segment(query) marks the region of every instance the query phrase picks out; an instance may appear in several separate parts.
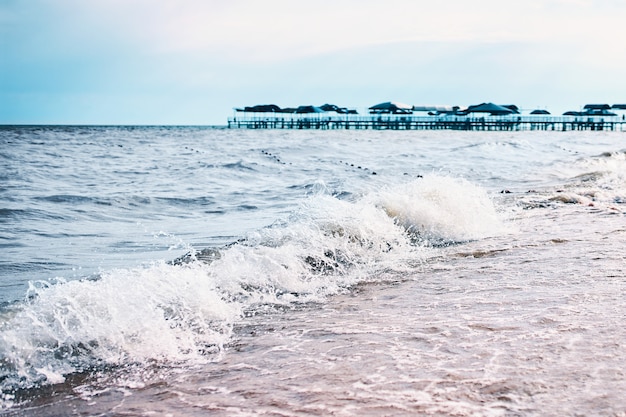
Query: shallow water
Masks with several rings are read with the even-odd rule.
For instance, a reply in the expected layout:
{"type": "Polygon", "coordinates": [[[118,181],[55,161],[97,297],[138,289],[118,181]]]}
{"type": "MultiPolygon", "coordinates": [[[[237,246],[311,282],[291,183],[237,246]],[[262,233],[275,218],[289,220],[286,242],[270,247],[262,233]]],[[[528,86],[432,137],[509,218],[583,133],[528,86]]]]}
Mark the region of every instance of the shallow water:
{"type": "Polygon", "coordinates": [[[625,415],[624,284],[626,265],[626,160],[623,134],[615,132],[337,132],[247,131],[192,128],[3,128],[3,246],[0,274],[3,302],[0,345],[1,413],[17,415],[267,415],[625,415]],[[188,262],[167,263],[191,251],[188,262]]]}

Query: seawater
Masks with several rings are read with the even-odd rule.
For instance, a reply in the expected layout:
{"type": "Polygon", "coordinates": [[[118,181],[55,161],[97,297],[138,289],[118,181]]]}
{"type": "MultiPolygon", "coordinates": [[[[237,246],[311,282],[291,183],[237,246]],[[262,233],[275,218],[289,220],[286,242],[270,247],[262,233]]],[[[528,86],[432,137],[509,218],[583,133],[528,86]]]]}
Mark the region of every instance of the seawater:
{"type": "Polygon", "coordinates": [[[204,127],[136,127],[0,126],[0,410],[1,415],[224,415],[339,416],[422,415],[488,416],[533,415],[626,415],[626,298],[626,135],[617,132],[298,131],[221,129],[204,127]]]}

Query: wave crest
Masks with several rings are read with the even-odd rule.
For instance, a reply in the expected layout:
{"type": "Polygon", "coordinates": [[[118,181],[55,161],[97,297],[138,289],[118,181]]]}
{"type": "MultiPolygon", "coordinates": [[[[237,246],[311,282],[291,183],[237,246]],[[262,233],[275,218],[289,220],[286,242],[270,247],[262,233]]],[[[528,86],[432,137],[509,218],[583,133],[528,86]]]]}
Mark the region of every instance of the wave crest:
{"type": "Polygon", "coordinates": [[[463,179],[430,175],[417,181],[401,185],[379,194],[379,203],[386,212],[419,241],[434,244],[453,243],[479,239],[500,234],[506,229],[491,200],[485,190],[463,179]]]}
{"type": "Polygon", "coordinates": [[[394,272],[405,272],[433,254],[434,249],[421,243],[457,242],[489,236],[503,231],[503,225],[485,191],[464,180],[432,175],[348,201],[321,192],[312,196],[287,219],[279,219],[275,225],[253,232],[233,244],[190,254],[172,263],[158,262],[142,268],[107,270],[96,280],[32,284],[27,300],[0,314],[0,386],[4,392],[63,381],[66,375],[100,367],[152,361],[206,361],[219,357],[231,337],[235,323],[266,306],[276,305],[291,306],[306,302],[320,302],[361,282],[383,280],[394,272]]]}

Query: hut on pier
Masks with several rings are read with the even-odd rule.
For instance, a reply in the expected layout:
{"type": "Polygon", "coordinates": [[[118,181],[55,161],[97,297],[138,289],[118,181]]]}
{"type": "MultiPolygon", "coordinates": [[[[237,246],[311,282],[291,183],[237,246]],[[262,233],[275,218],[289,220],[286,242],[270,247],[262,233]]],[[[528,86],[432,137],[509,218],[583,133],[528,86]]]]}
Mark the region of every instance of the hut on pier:
{"type": "Polygon", "coordinates": [[[514,111],[510,108],[494,104],[495,103],[488,102],[470,106],[462,112],[465,114],[476,113],[488,113],[493,116],[498,116],[509,115],[514,114],[514,111]]]}
{"type": "Polygon", "coordinates": [[[369,106],[370,114],[412,114],[414,106],[398,102],[383,102],[370,107],[369,106]]]}
{"type": "Polygon", "coordinates": [[[459,111],[460,107],[459,106],[439,105],[413,105],[413,112],[425,112],[429,115],[442,115],[455,114],[459,111]]]}

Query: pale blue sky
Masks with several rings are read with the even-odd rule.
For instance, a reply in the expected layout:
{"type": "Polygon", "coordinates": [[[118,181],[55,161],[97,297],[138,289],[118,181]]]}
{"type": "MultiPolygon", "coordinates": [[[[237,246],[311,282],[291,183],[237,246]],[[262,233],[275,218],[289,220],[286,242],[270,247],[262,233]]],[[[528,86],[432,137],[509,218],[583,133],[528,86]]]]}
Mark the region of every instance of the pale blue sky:
{"type": "Polygon", "coordinates": [[[498,0],[390,0],[320,0],[307,2],[268,0],[179,0],[0,0],[0,124],[225,124],[234,107],[272,103],[284,107],[329,103],[361,109],[383,101],[399,101],[411,104],[471,105],[485,101],[517,105],[525,109],[546,108],[556,114],[578,109],[586,103],[626,103],[626,0],[529,0],[513,2],[498,0]]]}

